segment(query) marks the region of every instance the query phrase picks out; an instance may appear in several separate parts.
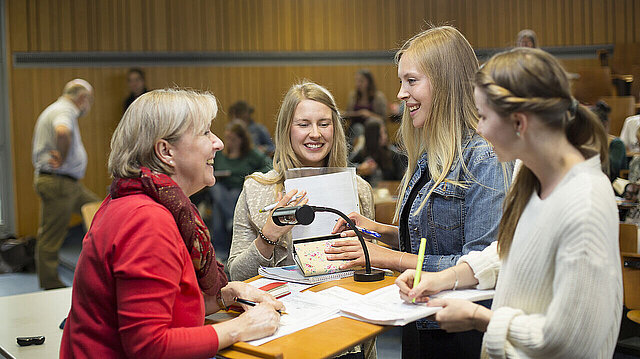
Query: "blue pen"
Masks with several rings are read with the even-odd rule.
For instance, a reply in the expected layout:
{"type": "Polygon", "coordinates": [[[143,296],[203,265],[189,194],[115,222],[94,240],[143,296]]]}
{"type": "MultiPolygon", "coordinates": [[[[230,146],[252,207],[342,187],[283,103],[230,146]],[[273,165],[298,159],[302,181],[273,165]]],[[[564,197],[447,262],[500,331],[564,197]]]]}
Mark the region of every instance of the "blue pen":
{"type": "MultiPolygon", "coordinates": [[[[356,226],[357,229],[363,233],[369,234],[370,235],[376,238],[381,238],[381,234],[378,233],[374,231],[358,226],[356,226]]],[[[346,224],[347,227],[350,227],[348,226],[350,225],[346,224]]],[[[336,219],[336,223],[338,220],[339,219],[336,219]]]]}
{"type": "Polygon", "coordinates": [[[362,232],[370,235],[376,238],[380,238],[381,236],[382,235],[374,231],[370,230],[367,229],[362,227],[356,226],[356,228],[362,232]]]}

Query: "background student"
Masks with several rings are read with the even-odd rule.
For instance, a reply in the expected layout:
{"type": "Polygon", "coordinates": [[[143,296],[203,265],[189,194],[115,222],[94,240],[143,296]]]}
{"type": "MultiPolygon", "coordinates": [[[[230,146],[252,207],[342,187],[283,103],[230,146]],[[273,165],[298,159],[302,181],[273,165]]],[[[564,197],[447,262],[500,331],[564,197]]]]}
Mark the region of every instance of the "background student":
{"type": "Polygon", "coordinates": [[[212,224],[214,236],[218,250],[224,252],[227,257],[230,249],[233,218],[233,213],[244,183],[245,177],[255,172],[266,172],[271,169],[271,159],[255,148],[245,123],[236,119],[226,124],[224,135],[225,148],[216,155],[214,167],[216,173],[222,173],[226,172],[224,176],[218,177],[216,185],[210,188],[213,203],[212,216],[212,224]]]}
{"type": "MultiPolygon", "coordinates": [[[[496,239],[502,204],[512,171],[511,166],[501,167],[490,145],[476,131],[478,118],[473,99],[472,79],[479,66],[474,51],[461,33],[453,27],[445,26],[430,29],[416,35],[405,43],[396,55],[401,86],[397,97],[406,104],[401,126],[401,140],[408,157],[408,168],[402,180],[401,201],[396,209],[399,227],[378,223],[354,213],[349,215],[357,225],[379,232],[384,242],[400,249],[399,251],[368,243],[372,265],[402,271],[416,267],[419,244],[422,236],[428,240],[423,266],[424,271],[439,271],[453,266],[461,256],[475,250],[482,250],[496,239]]],[[[406,325],[403,330],[403,357],[479,357],[482,335],[473,331],[452,335],[440,330],[435,322],[423,320],[406,325]]],[[[344,267],[363,265],[364,259],[358,239],[345,238],[326,251],[329,259],[354,259],[344,267]]],[[[345,221],[339,220],[333,232],[345,230],[345,221]]]]}
{"type": "Polygon", "coordinates": [[[483,355],[499,358],[507,357],[582,358],[590,357],[611,358],[615,349],[621,317],[623,292],[618,242],[618,215],[611,186],[602,168],[607,157],[607,137],[597,117],[573,98],[565,72],[557,60],[547,53],[536,49],[517,49],[496,55],[486,63],[476,76],[475,97],[481,119],[477,130],[492,143],[501,161],[521,160],[523,164],[506,198],[497,242],[480,252],[472,252],[460,258],[456,266],[438,273],[424,273],[419,286],[411,288],[415,271],[406,271],[396,281],[404,299],[427,300],[427,296],[445,289],[471,287],[496,289],[491,310],[467,301],[433,299],[428,305],[445,307],[434,316],[444,329],[451,332],[474,329],[484,332],[483,355]]]}

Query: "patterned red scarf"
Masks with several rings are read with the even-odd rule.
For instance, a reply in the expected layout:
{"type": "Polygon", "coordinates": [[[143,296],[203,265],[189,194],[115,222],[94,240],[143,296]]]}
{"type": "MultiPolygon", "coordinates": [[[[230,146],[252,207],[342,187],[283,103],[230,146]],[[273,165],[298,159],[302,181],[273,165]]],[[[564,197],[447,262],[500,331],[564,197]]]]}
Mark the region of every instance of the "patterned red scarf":
{"type": "Polygon", "coordinates": [[[141,167],[141,176],[137,178],[115,178],[111,186],[110,193],[112,199],[137,194],[145,194],[164,206],[172,213],[180,233],[189,252],[193,263],[201,290],[209,295],[216,295],[228,282],[223,265],[216,260],[208,229],[204,224],[196,208],[178,185],[168,175],[151,172],[147,167],[141,167]],[[214,268],[210,267],[214,264],[214,268]]]}

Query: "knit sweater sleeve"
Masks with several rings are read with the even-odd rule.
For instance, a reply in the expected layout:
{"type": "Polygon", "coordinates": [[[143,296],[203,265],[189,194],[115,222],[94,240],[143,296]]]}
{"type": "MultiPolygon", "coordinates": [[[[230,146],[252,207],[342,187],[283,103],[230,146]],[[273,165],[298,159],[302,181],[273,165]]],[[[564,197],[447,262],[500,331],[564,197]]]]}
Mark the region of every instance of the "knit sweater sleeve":
{"type": "Polygon", "coordinates": [[[495,287],[501,266],[501,262],[498,256],[497,245],[497,241],[494,241],[482,251],[473,251],[463,256],[458,260],[457,264],[464,262],[468,263],[472,269],[475,277],[478,281],[477,289],[490,289],[495,287]]]}
{"type": "Polygon", "coordinates": [[[274,258],[273,254],[270,258],[265,258],[257,248],[254,241],[258,237],[258,233],[252,224],[250,213],[248,197],[250,192],[248,182],[254,180],[248,179],[245,184],[237,202],[234,215],[232,240],[228,264],[231,280],[245,280],[258,274],[258,269],[260,266],[271,267],[275,266],[274,258]]]}
{"type": "Polygon", "coordinates": [[[573,209],[558,216],[557,223],[547,223],[560,229],[557,233],[560,239],[554,256],[553,285],[552,297],[545,313],[530,314],[516,308],[502,307],[495,310],[485,335],[487,353],[492,357],[502,357],[515,348],[532,357],[550,358],[575,357],[591,357],[605,346],[614,348],[618,330],[611,327],[618,326],[622,304],[622,294],[617,237],[618,228],[614,205],[606,203],[602,193],[594,193],[587,201],[573,203],[581,206],[564,205],[573,209]]]}
{"type": "Polygon", "coordinates": [[[169,327],[173,322],[183,314],[175,305],[176,298],[181,289],[181,278],[187,266],[192,266],[186,250],[179,248],[184,245],[176,226],[166,225],[174,222],[170,214],[156,210],[144,208],[137,211],[139,213],[121,225],[122,241],[115,242],[112,261],[116,296],[119,331],[123,348],[130,357],[151,357],[156,358],[207,357],[214,356],[218,348],[218,338],[212,326],[183,327],[169,327]]]}

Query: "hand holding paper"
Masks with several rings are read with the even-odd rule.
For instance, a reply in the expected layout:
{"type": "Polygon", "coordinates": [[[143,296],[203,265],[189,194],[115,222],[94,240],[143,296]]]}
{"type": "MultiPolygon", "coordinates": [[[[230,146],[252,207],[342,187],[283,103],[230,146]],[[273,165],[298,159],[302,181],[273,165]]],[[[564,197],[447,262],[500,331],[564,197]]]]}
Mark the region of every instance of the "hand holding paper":
{"type": "Polygon", "coordinates": [[[431,300],[426,304],[430,307],[440,307],[444,308],[435,314],[435,319],[439,324],[442,329],[448,332],[460,332],[474,329],[482,331],[486,331],[486,327],[489,321],[486,317],[488,313],[489,319],[492,314],[491,310],[470,301],[462,299],[437,298],[431,300]]]}

